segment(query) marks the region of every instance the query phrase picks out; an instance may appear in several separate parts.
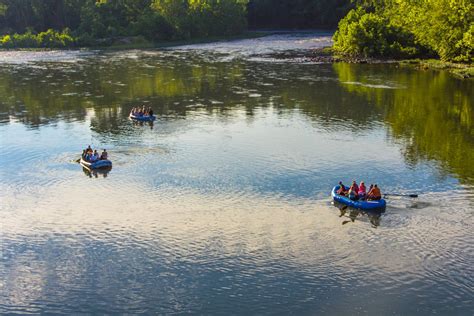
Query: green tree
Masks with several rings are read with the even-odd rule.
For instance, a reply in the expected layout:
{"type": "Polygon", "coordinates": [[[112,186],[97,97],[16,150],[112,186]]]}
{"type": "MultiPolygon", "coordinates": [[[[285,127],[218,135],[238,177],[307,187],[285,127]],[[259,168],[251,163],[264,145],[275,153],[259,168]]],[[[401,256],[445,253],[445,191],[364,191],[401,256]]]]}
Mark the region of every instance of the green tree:
{"type": "Polygon", "coordinates": [[[357,13],[351,12],[340,23],[334,38],[335,42],[334,48],[341,53],[355,52],[360,53],[364,51],[363,45],[367,45],[363,35],[370,33],[379,33],[386,41],[379,39],[375,48],[367,52],[369,56],[385,55],[380,52],[386,52],[385,44],[394,45],[394,49],[400,45],[400,49],[388,50],[390,56],[396,56],[414,53],[413,48],[424,53],[434,52],[444,61],[473,62],[474,39],[474,2],[469,0],[361,0],[355,1],[358,7],[357,13]],[[385,23],[366,23],[368,19],[374,20],[380,18],[385,23]],[[395,33],[401,35],[393,37],[394,32],[387,32],[387,27],[393,29],[395,33]]]}

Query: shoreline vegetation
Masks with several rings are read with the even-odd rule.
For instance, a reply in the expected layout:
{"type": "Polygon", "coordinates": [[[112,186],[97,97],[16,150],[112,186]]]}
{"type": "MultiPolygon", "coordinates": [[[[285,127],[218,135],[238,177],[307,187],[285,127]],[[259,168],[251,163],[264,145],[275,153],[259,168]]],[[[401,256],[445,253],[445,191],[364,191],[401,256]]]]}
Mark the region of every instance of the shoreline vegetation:
{"type": "MultiPolygon", "coordinates": [[[[428,57],[424,58],[401,59],[374,57],[365,57],[361,55],[346,55],[340,54],[331,46],[311,50],[298,55],[293,51],[286,53],[280,53],[274,57],[283,59],[294,58],[304,58],[313,62],[324,63],[335,63],[339,62],[365,64],[378,64],[382,63],[391,64],[396,64],[402,67],[409,67],[421,70],[444,70],[449,72],[459,78],[464,79],[474,79],[474,64],[448,62],[428,57]]],[[[220,36],[202,37],[185,40],[172,40],[155,43],[147,40],[143,36],[103,38],[99,40],[95,45],[88,46],[40,47],[0,47],[0,51],[5,50],[30,50],[34,51],[55,50],[86,49],[111,50],[144,49],[155,49],[186,45],[212,43],[257,38],[271,35],[292,32],[287,30],[251,30],[238,35],[228,36],[220,36]]],[[[299,30],[295,32],[303,32],[308,30],[299,30]]]]}
{"type": "Polygon", "coordinates": [[[421,70],[444,70],[449,72],[459,78],[464,79],[474,79],[474,63],[458,63],[446,61],[429,57],[422,58],[422,57],[409,59],[373,57],[342,55],[335,51],[333,47],[323,47],[325,48],[314,49],[310,54],[305,57],[314,62],[329,63],[343,62],[348,63],[371,64],[384,63],[391,64],[395,64],[401,67],[409,67],[421,70]]]}
{"type": "Polygon", "coordinates": [[[397,63],[401,66],[414,67],[420,69],[445,69],[461,78],[474,78],[474,3],[466,1],[436,0],[432,1],[352,0],[302,0],[297,2],[289,0],[274,1],[270,0],[222,0],[218,1],[198,0],[66,0],[45,1],[25,0],[0,0],[0,49],[79,49],[83,48],[111,50],[164,48],[174,46],[254,38],[289,29],[334,29],[333,46],[315,50],[302,56],[291,56],[294,52],[277,54],[276,58],[301,57],[317,62],[382,63],[397,63]],[[273,31],[257,31],[269,28],[273,31]]]}

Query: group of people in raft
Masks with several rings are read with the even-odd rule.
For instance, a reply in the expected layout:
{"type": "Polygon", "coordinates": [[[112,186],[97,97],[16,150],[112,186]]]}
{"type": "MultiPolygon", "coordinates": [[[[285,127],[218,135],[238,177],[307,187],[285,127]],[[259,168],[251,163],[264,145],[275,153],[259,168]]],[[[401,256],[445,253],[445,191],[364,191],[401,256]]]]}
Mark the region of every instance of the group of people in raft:
{"type": "Polygon", "coordinates": [[[135,107],[131,109],[130,115],[137,116],[153,116],[153,110],[151,107],[147,107],[144,105],[141,107],[135,107]]]}
{"type": "Polygon", "coordinates": [[[85,149],[83,150],[82,157],[85,161],[92,163],[93,163],[99,160],[107,160],[108,158],[108,154],[105,148],[101,154],[100,156],[97,150],[92,150],[92,149],[89,144],[89,146],[85,149]]]}
{"type": "Polygon", "coordinates": [[[352,184],[348,190],[346,188],[340,180],[339,184],[339,188],[337,194],[349,197],[352,200],[380,200],[382,197],[381,192],[377,185],[370,184],[368,192],[365,185],[363,181],[358,186],[355,180],[352,183],[352,184]]]}

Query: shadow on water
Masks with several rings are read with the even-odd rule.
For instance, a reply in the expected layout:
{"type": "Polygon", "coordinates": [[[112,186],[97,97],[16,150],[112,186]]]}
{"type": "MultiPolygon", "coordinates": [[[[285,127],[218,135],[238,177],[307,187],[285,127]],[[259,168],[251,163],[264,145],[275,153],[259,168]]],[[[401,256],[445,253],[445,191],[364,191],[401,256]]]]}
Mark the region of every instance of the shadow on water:
{"type": "Polygon", "coordinates": [[[375,210],[373,211],[365,211],[358,209],[353,208],[335,201],[334,200],[333,205],[339,209],[340,213],[339,217],[348,218],[350,220],[344,220],[341,225],[345,225],[349,223],[354,223],[357,218],[362,219],[367,217],[370,223],[373,228],[377,228],[381,223],[381,215],[386,212],[384,210],[380,211],[375,210]]]}
{"type": "Polygon", "coordinates": [[[84,167],[82,167],[82,169],[85,175],[90,178],[97,178],[101,177],[106,178],[112,169],[112,167],[103,168],[99,169],[91,169],[84,167]]]}
{"type": "Polygon", "coordinates": [[[150,130],[153,130],[154,124],[154,122],[152,121],[147,121],[147,122],[131,120],[134,126],[136,126],[141,127],[146,126],[150,127],[150,130]]]}

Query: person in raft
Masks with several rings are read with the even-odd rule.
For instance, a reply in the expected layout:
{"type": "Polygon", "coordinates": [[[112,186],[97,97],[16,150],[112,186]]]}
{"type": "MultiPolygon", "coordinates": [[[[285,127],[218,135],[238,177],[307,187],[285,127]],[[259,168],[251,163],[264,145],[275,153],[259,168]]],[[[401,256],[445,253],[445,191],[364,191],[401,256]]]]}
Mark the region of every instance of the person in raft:
{"type": "Polygon", "coordinates": [[[103,148],[103,152],[101,153],[100,160],[107,160],[108,158],[108,154],[105,148],[104,150],[103,148]]]}
{"type": "Polygon", "coordinates": [[[358,194],[359,188],[355,180],[354,179],[348,193],[348,197],[352,200],[358,200],[358,194]]]}
{"type": "Polygon", "coordinates": [[[372,189],[368,192],[367,196],[367,200],[380,200],[382,197],[381,192],[377,185],[378,184],[375,184],[372,189]]]}
{"type": "Polygon", "coordinates": [[[154,112],[153,111],[151,107],[146,108],[145,106],[141,107],[136,107],[132,108],[132,109],[130,114],[134,116],[152,116],[154,112]]]}
{"type": "Polygon", "coordinates": [[[92,156],[93,151],[91,147],[90,148],[90,144],[84,151],[83,149],[82,157],[84,160],[89,161],[91,154],[92,156]]]}
{"type": "Polygon", "coordinates": [[[94,150],[94,152],[91,156],[90,154],[89,161],[89,162],[93,163],[97,161],[98,159],[99,161],[99,155],[97,151],[98,150],[94,150]]]}
{"type": "Polygon", "coordinates": [[[359,186],[358,195],[359,199],[364,200],[365,200],[367,195],[366,190],[366,188],[364,182],[365,181],[361,181],[359,186]]]}
{"type": "Polygon", "coordinates": [[[99,160],[107,160],[108,158],[108,154],[105,148],[99,157],[97,150],[92,150],[90,146],[90,144],[87,149],[83,150],[82,157],[85,161],[93,163],[99,160]]]}
{"type": "Polygon", "coordinates": [[[339,188],[337,192],[335,192],[339,195],[341,195],[345,196],[347,192],[347,191],[344,185],[343,184],[341,180],[339,183],[339,188]]]}

